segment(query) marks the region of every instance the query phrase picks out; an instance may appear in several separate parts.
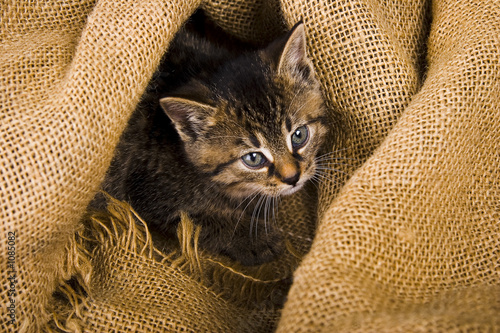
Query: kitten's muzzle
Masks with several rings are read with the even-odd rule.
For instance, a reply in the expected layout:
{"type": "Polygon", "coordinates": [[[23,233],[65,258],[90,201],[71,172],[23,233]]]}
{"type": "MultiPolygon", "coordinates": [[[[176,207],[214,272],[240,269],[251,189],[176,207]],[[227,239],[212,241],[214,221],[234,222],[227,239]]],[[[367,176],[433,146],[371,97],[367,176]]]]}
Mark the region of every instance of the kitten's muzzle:
{"type": "Polygon", "coordinates": [[[287,185],[295,186],[298,182],[300,180],[301,172],[300,166],[298,161],[290,154],[285,155],[280,157],[280,159],[276,162],[275,167],[274,174],[278,180],[287,185]]]}
{"type": "Polygon", "coordinates": [[[284,178],[281,179],[282,182],[289,185],[295,186],[299,180],[300,178],[300,171],[297,172],[291,176],[284,178]]]}

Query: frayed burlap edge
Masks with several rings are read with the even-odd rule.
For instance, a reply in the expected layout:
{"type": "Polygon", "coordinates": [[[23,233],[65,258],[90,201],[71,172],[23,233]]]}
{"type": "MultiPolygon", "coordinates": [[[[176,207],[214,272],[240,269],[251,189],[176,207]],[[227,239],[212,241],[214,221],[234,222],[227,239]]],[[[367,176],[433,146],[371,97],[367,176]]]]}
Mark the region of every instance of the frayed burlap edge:
{"type": "MultiPolygon", "coordinates": [[[[284,296],[279,292],[287,292],[280,289],[281,284],[290,284],[292,274],[298,263],[301,256],[289,241],[285,240],[287,250],[292,259],[285,260],[286,264],[281,266],[279,272],[276,272],[276,261],[254,267],[247,267],[223,257],[211,255],[199,249],[197,244],[201,230],[201,226],[196,226],[186,213],[182,213],[178,231],[178,238],[180,242],[180,255],[171,262],[172,267],[178,267],[187,274],[215,291],[222,297],[236,303],[240,306],[246,306],[250,303],[273,307],[282,305],[279,299],[284,296]]],[[[283,259],[281,256],[278,260],[283,259]]]]}
{"type": "Polygon", "coordinates": [[[60,330],[69,332],[80,331],[84,328],[84,313],[92,301],[92,290],[91,281],[95,263],[92,259],[96,251],[118,247],[132,252],[146,259],[152,259],[179,271],[195,281],[210,289],[213,293],[239,307],[251,308],[256,307],[272,310],[279,310],[283,305],[284,299],[292,280],[292,273],[297,266],[301,255],[289,241],[285,241],[290,259],[284,268],[282,263],[278,273],[274,262],[254,267],[246,267],[229,259],[209,254],[201,250],[197,245],[201,227],[194,224],[186,213],[182,213],[177,232],[179,244],[179,248],[171,248],[161,251],[155,246],[152,236],[145,222],[128,203],[113,198],[109,196],[107,210],[99,212],[89,212],[82,223],[86,226],[80,229],[74,236],[67,247],[67,254],[63,276],[65,280],[61,280],[54,294],[58,299],[54,306],[50,311],[52,319],[45,329],[51,332],[60,330]]]}

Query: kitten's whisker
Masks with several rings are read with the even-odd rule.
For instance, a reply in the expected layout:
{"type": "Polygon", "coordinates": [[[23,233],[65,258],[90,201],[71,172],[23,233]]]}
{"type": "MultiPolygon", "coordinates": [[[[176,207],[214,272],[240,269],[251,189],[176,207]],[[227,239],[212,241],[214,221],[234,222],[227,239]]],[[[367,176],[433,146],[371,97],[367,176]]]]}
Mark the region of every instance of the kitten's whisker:
{"type": "Polygon", "coordinates": [[[235,226],[233,232],[233,238],[234,236],[237,228],[240,222],[246,211],[246,210],[249,206],[260,193],[261,195],[261,192],[259,191],[255,191],[255,192],[251,194],[241,202],[239,206],[237,207],[241,206],[242,203],[247,200],[251,197],[251,198],[247,204],[243,209],[242,213],[241,213],[235,226]]]}
{"type": "MultiPolygon", "coordinates": [[[[267,204],[268,196],[266,195],[262,203],[262,207],[260,208],[264,208],[263,211],[264,216],[263,217],[264,225],[266,233],[267,233],[266,221],[267,215],[267,204]]],[[[257,238],[257,233],[256,236],[257,238]]]]}
{"type": "Polygon", "coordinates": [[[316,166],[320,166],[322,167],[332,165],[338,165],[351,167],[355,167],[357,165],[348,163],[333,162],[329,160],[324,160],[326,161],[316,161],[316,166]]]}
{"type": "Polygon", "coordinates": [[[272,197],[268,196],[267,195],[266,200],[264,212],[264,224],[266,235],[268,235],[268,220],[270,213],[270,202],[272,197]]]}
{"type": "Polygon", "coordinates": [[[352,167],[357,167],[360,165],[356,163],[349,163],[344,161],[338,160],[324,159],[326,160],[316,160],[314,161],[316,165],[322,165],[320,166],[329,165],[342,165],[352,167]]]}
{"type": "Polygon", "coordinates": [[[316,170],[316,174],[333,175],[340,173],[347,176],[350,176],[350,174],[341,170],[334,169],[330,168],[317,168],[316,170]],[[333,172],[327,172],[329,171],[335,171],[333,172]]]}
{"type": "Polygon", "coordinates": [[[344,171],[333,168],[328,167],[324,166],[317,166],[316,169],[317,173],[319,171],[326,173],[324,170],[329,171],[335,171],[333,172],[341,173],[345,175],[350,176],[350,174],[344,171]]]}
{"type": "Polygon", "coordinates": [[[260,220],[260,215],[262,210],[263,210],[264,226],[266,222],[266,205],[268,196],[267,195],[263,195],[262,200],[260,204],[257,216],[255,222],[256,227],[255,230],[255,234],[256,240],[258,237],[258,227],[260,220]]]}
{"type": "Polygon", "coordinates": [[[274,194],[269,196],[269,210],[268,217],[270,217],[270,223],[273,223],[274,227],[277,223],[277,211],[276,213],[277,204],[276,206],[277,195],[275,192],[274,194]]]}
{"type": "Polygon", "coordinates": [[[333,157],[336,155],[331,155],[333,156],[319,156],[314,159],[316,161],[329,161],[327,160],[336,161],[341,160],[345,161],[349,160],[352,161],[357,162],[361,161],[359,159],[343,157],[333,157]]]}
{"type": "MultiPolygon", "coordinates": [[[[339,182],[335,179],[334,179],[319,175],[315,175],[315,176],[311,178],[312,182],[316,187],[318,190],[318,194],[320,190],[318,186],[322,186],[326,183],[324,182],[329,182],[333,185],[337,185],[338,183],[339,182]]],[[[329,186],[331,186],[330,184],[329,186]]]]}
{"type": "Polygon", "coordinates": [[[324,173],[316,173],[315,175],[317,180],[321,181],[319,183],[323,184],[324,181],[329,182],[338,183],[339,180],[341,180],[341,178],[334,174],[324,173]]]}
{"type": "Polygon", "coordinates": [[[318,171],[314,176],[318,178],[318,179],[330,181],[334,181],[339,179],[339,177],[334,174],[324,172],[320,171],[318,171]]]}
{"type": "Polygon", "coordinates": [[[277,196],[276,199],[276,208],[277,218],[278,216],[277,221],[278,224],[279,216],[279,209],[281,202],[282,199],[281,196],[277,196]]]}
{"type": "Polygon", "coordinates": [[[255,207],[254,206],[254,210],[252,214],[250,225],[250,237],[251,237],[253,229],[253,225],[255,221],[255,234],[257,238],[258,217],[259,218],[263,200],[264,200],[265,196],[263,195],[261,195],[261,196],[258,200],[255,207]]]}
{"type": "Polygon", "coordinates": [[[316,156],[315,160],[316,159],[330,158],[335,159],[349,159],[358,161],[361,160],[357,158],[344,156],[338,153],[340,152],[336,151],[333,151],[335,152],[331,152],[316,156]]]}
{"type": "MultiPolygon", "coordinates": [[[[251,197],[251,199],[247,204],[243,210],[243,212],[247,209],[252,202],[257,196],[262,194],[262,192],[261,190],[257,190],[255,191],[246,198],[245,200],[248,200],[249,197],[251,197]]],[[[240,203],[239,207],[241,205],[240,203]]]]}
{"type": "MultiPolygon", "coordinates": [[[[247,200],[251,197],[253,196],[254,197],[260,193],[260,192],[261,191],[257,190],[253,192],[243,199],[238,205],[238,206],[235,207],[234,210],[235,211],[247,200]]],[[[249,205],[247,203],[247,206],[245,208],[249,205]]]]}
{"type": "MultiPolygon", "coordinates": [[[[331,156],[335,155],[336,156],[341,156],[340,152],[341,153],[346,151],[350,148],[347,148],[343,149],[339,149],[334,151],[330,151],[326,153],[319,155],[318,156],[318,157],[331,156]]],[[[357,159],[353,157],[352,157],[348,157],[350,158],[357,159]]]]}
{"type": "Polygon", "coordinates": [[[262,210],[264,215],[263,218],[264,226],[266,226],[266,217],[267,219],[266,213],[266,209],[268,196],[264,194],[263,198],[262,202],[261,202],[257,216],[256,223],[255,236],[257,240],[258,236],[258,226],[261,220],[260,221],[260,216],[262,210]]]}
{"type": "Polygon", "coordinates": [[[273,224],[275,225],[277,224],[276,217],[276,211],[277,207],[276,202],[276,196],[273,196],[272,199],[272,206],[273,204],[272,211],[272,216],[273,224]]]}
{"type": "Polygon", "coordinates": [[[310,179],[312,184],[314,185],[317,191],[318,193],[320,189],[319,188],[317,184],[320,184],[320,182],[316,175],[313,175],[310,179]]]}
{"type": "Polygon", "coordinates": [[[323,154],[317,157],[322,157],[324,156],[338,154],[340,152],[346,151],[351,149],[350,147],[346,147],[346,148],[339,149],[323,154]]]}
{"type": "Polygon", "coordinates": [[[337,165],[344,166],[352,168],[356,168],[360,165],[357,163],[349,163],[349,161],[347,161],[340,159],[333,159],[327,158],[325,159],[315,159],[314,161],[316,166],[321,166],[321,167],[333,165],[337,165]]]}
{"type": "Polygon", "coordinates": [[[314,185],[319,192],[319,189],[318,185],[321,185],[322,182],[318,175],[313,175],[310,179],[312,184],[314,184],[314,185]]]}

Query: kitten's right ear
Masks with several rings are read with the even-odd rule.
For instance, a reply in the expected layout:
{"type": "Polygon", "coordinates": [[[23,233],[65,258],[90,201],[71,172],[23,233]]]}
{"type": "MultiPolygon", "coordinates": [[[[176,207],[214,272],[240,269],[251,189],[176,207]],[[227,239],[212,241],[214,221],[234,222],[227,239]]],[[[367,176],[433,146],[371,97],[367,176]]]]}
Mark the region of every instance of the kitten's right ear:
{"type": "Polygon", "coordinates": [[[300,71],[300,67],[308,65],[307,55],[306,51],[306,47],[305,28],[303,23],[299,22],[292,28],[290,32],[286,43],[284,46],[279,59],[278,68],[278,72],[285,71],[300,71]]]}
{"type": "Polygon", "coordinates": [[[296,76],[298,75],[307,80],[311,77],[314,70],[312,64],[307,55],[307,49],[305,28],[303,22],[298,22],[290,31],[288,34],[276,40],[267,47],[264,51],[272,60],[274,62],[279,74],[285,73],[289,73],[296,76]]]}
{"type": "Polygon", "coordinates": [[[183,140],[191,139],[195,140],[211,123],[210,118],[216,112],[216,108],[210,105],[184,98],[178,97],[167,97],[160,99],[160,104],[165,112],[173,122],[179,134],[183,140]]]}

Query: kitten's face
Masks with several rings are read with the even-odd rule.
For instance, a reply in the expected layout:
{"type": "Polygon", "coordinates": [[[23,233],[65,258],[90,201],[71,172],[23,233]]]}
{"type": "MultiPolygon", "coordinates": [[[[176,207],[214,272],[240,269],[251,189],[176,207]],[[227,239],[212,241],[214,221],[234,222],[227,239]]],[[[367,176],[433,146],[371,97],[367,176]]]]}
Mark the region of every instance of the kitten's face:
{"type": "Polygon", "coordinates": [[[285,195],[291,194],[300,189],[316,172],[315,158],[326,134],[325,117],[321,100],[314,91],[303,91],[291,96],[288,100],[283,101],[283,107],[288,112],[266,123],[255,124],[236,121],[222,126],[214,126],[209,137],[202,141],[196,153],[201,168],[207,166],[206,171],[212,174],[213,180],[225,184],[227,193],[234,197],[245,197],[257,192],[272,196],[285,195]]]}
{"type": "Polygon", "coordinates": [[[192,99],[168,97],[161,101],[162,106],[173,121],[183,141],[188,157],[199,170],[209,175],[214,182],[221,184],[226,194],[237,199],[257,193],[273,196],[288,195],[300,189],[316,172],[315,158],[327,132],[326,122],[327,116],[318,83],[314,76],[312,66],[306,57],[303,25],[299,25],[284,39],[278,40],[260,52],[235,60],[213,75],[211,85],[196,83],[197,91],[205,91],[202,100],[209,96],[210,103],[196,102],[192,99]]]}

